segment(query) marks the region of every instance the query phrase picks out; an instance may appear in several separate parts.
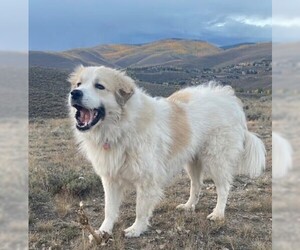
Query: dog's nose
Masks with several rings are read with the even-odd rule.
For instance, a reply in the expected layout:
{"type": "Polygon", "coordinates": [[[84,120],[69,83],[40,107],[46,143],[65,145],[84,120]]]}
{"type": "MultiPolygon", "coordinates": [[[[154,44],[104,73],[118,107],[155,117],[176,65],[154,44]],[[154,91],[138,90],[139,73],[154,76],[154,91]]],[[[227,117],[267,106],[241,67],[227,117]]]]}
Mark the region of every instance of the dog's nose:
{"type": "Polygon", "coordinates": [[[80,90],[74,89],[76,90],[71,91],[71,95],[73,100],[78,100],[79,99],[83,96],[83,92],[80,90]]]}

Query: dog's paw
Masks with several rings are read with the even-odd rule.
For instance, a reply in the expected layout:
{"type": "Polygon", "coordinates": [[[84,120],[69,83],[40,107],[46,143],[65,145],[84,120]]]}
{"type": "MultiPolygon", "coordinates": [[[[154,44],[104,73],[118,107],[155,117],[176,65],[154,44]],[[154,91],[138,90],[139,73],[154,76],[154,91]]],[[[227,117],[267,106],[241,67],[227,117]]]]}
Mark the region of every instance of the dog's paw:
{"type": "Polygon", "coordinates": [[[194,205],[181,204],[177,206],[176,209],[178,210],[182,210],[194,212],[195,210],[195,205],[193,204],[194,205]]]}
{"type": "Polygon", "coordinates": [[[224,220],[225,216],[224,218],[224,213],[219,212],[217,211],[213,211],[212,213],[207,216],[207,219],[214,221],[219,220],[224,220]]]}
{"type": "Polygon", "coordinates": [[[131,238],[132,237],[138,237],[144,232],[147,230],[147,225],[142,225],[138,226],[134,224],[132,226],[127,228],[127,229],[124,230],[125,237],[131,238]]]}

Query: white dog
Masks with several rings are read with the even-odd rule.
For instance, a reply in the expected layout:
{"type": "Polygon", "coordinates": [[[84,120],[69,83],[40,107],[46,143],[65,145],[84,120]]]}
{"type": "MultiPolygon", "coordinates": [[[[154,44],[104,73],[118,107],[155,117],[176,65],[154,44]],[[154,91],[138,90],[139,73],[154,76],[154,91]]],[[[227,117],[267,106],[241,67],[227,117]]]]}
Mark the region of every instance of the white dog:
{"type": "Polygon", "coordinates": [[[76,137],[83,151],[91,162],[96,172],[101,178],[105,193],[105,219],[98,231],[111,233],[118,214],[124,191],[131,187],[135,187],[137,194],[135,223],[124,231],[127,237],[136,237],[146,231],[153,209],[163,195],[163,188],[175,173],[185,165],[191,180],[190,196],[187,202],[177,207],[188,210],[194,209],[198,200],[203,174],[207,173],[214,181],[218,197],[216,207],[208,217],[210,220],[223,219],[228,195],[231,183],[235,174],[247,174],[253,177],[259,176],[265,168],[265,148],[263,142],[255,135],[247,130],[246,120],[240,100],[235,96],[232,88],[228,86],[224,87],[213,84],[202,86],[186,88],[175,93],[168,98],[155,98],[151,97],[137,87],[132,79],[120,71],[104,67],[85,67],[81,66],[71,74],[69,80],[72,84],[72,90],[69,97],[70,111],[74,124],[76,137]]]}
{"type": "Polygon", "coordinates": [[[284,177],[292,167],[292,148],[289,142],[276,132],[273,132],[272,135],[272,175],[273,179],[278,179],[284,177]]]}

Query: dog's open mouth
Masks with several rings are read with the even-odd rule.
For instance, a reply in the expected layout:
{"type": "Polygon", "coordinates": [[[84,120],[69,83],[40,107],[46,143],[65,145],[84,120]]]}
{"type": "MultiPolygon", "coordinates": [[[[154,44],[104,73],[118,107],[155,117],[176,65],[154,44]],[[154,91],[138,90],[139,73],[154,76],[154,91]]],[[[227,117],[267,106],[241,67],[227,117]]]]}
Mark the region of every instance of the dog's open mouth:
{"type": "Polygon", "coordinates": [[[75,116],[77,122],[76,126],[78,130],[85,131],[89,129],[93,126],[97,124],[99,121],[104,119],[105,117],[105,108],[102,106],[96,109],[88,109],[79,105],[76,104],[72,106],[77,109],[75,116]]]}

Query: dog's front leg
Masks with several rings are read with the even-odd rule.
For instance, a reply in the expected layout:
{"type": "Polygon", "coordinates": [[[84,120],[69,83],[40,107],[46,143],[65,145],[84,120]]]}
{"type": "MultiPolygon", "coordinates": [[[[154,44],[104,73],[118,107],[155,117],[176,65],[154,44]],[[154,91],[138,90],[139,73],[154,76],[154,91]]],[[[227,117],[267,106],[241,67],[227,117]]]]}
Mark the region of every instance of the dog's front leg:
{"type": "Polygon", "coordinates": [[[104,189],[105,195],[105,218],[99,230],[102,233],[106,232],[110,234],[112,233],[113,226],[118,217],[120,204],[121,204],[123,193],[123,191],[119,183],[118,183],[110,178],[102,177],[102,184],[104,189]]]}
{"type": "Polygon", "coordinates": [[[134,224],[128,228],[124,230],[126,238],[127,237],[137,237],[141,234],[147,230],[147,226],[149,225],[149,220],[152,215],[152,211],[162,195],[162,191],[160,187],[154,186],[156,185],[152,183],[146,186],[138,186],[137,189],[136,212],[136,218],[134,224]]]}

